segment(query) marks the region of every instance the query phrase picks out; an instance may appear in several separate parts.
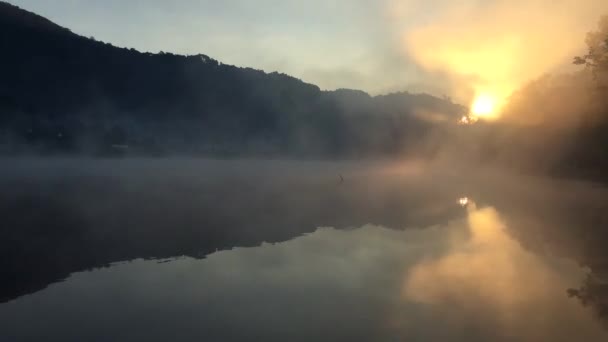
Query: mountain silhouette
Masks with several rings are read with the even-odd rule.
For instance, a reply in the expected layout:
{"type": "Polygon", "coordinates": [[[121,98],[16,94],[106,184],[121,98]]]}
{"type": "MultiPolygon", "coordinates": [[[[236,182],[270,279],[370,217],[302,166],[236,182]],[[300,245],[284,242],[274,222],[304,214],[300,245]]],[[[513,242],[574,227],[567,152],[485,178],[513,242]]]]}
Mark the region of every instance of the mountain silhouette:
{"type": "Polygon", "coordinates": [[[162,52],[156,54],[118,47],[78,35],[42,17],[0,1],[0,44],[3,52],[0,58],[0,148],[6,153],[35,152],[97,153],[210,154],[281,154],[337,156],[401,152],[421,134],[436,125],[420,117],[419,113],[435,113],[453,119],[466,112],[465,108],[450,101],[423,94],[398,93],[389,96],[373,97],[363,92],[350,90],[326,91],[288,75],[226,65],[203,54],[186,56],[162,52]]]}

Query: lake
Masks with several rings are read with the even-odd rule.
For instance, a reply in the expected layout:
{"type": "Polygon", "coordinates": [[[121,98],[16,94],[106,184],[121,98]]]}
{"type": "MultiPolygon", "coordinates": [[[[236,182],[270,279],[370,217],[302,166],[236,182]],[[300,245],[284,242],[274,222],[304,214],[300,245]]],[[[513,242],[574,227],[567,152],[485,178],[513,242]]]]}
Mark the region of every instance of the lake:
{"type": "Polygon", "coordinates": [[[510,341],[608,341],[608,188],[588,182],[510,174],[487,168],[413,162],[346,162],[161,159],[21,159],[1,161],[0,180],[0,341],[510,341]]]}

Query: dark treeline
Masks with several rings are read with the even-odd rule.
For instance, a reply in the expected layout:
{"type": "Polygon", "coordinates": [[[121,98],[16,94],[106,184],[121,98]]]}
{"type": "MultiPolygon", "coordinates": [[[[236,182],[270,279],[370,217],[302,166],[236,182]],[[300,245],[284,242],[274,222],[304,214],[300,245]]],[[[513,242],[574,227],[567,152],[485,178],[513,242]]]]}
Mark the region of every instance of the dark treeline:
{"type": "Polygon", "coordinates": [[[225,65],[205,55],[184,56],[161,52],[157,54],[122,48],[80,36],[41,17],[6,3],[0,2],[0,131],[0,145],[4,153],[27,153],[176,154],[214,154],[221,155],[244,154],[312,156],[354,156],[405,153],[425,133],[435,126],[432,118],[442,115],[452,122],[467,109],[448,101],[423,94],[400,93],[374,98],[363,92],[347,90],[327,92],[287,75],[225,65]]]}
{"type": "Polygon", "coordinates": [[[128,155],[164,155],[328,157],[352,158],[385,156],[438,158],[447,157],[458,161],[492,163],[529,170],[606,179],[608,167],[608,97],[606,92],[608,20],[601,21],[598,30],[589,34],[589,53],[574,61],[588,66],[577,74],[546,77],[531,83],[513,94],[499,123],[479,123],[473,126],[457,126],[456,121],[467,112],[467,108],[430,95],[402,93],[374,97],[357,90],[325,91],[287,75],[225,65],[205,55],[183,56],[163,52],[155,54],[117,47],[75,34],[41,17],[6,3],[0,2],[0,128],[0,154],[78,154],[107,156],[128,155]]]}
{"type": "Polygon", "coordinates": [[[599,20],[597,29],[589,33],[585,41],[588,47],[587,52],[583,57],[574,57],[574,64],[585,65],[574,73],[546,75],[527,84],[512,95],[503,113],[500,127],[493,128],[497,133],[490,135],[491,139],[482,140],[495,152],[497,159],[511,163],[526,165],[527,168],[542,168],[549,173],[608,180],[608,16],[599,20]]]}

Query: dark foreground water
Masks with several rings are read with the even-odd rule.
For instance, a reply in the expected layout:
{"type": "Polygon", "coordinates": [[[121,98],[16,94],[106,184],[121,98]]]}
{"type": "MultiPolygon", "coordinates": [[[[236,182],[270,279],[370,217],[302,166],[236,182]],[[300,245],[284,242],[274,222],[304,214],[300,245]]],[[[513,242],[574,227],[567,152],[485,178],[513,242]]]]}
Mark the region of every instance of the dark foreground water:
{"type": "Polygon", "coordinates": [[[589,183],[508,175],[486,169],[473,171],[441,165],[427,166],[415,163],[335,163],[260,161],[124,160],[3,160],[0,176],[0,341],[599,341],[608,341],[608,189],[589,183]]]}

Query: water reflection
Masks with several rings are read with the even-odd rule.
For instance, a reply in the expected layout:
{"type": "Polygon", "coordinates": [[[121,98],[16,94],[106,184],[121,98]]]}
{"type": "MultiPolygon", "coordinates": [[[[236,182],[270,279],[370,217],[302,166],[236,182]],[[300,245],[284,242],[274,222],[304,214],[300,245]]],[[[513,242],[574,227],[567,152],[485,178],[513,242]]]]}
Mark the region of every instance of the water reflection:
{"type": "Polygon", "coordinates": [[[471,209],[468,219],[456,220],[446,225],[403,231],[370,225],[350,230],[324,228],[286,242],[217,252],[202,260],[184,258],[168,263],[138,260],[91,272],[75,274],[68,282],[53,285],[46,290],[0,306],[0,321],[5,323],[3,334],[10,340],[25,336],[34,339],[52,336],[59,340],[189,340],[200,339],[230,341],[244,340],[295,341],[326,340],[331,341],[410,340],[488,341],[571,341],[575,340],[602,341],[608,336],[590,312],[565,296],[564,289],[580,281],[585,274],[577,265],[565,259],[539,256],[525,250],[508,235],[497,211],[491,208],[471,209]]]}
{"type": "Polygon", "coordinates": [[[139,258],[166,258],[184,255],[200,259],[213,252],[234,247],[256,246],[263,242],[281,242],[312,231],[321,225],[343,228],[360,226],[370,222],[396,228],[425,225],[429,222],[442,222],[463,212],[449,200],[462,190],[456,185],[430,190],[433,179],[420,180],[403,177],[404,172],[411,176],[411,168],[379,172],[375,166],[345,163],[176,161],[137,160],[80,162],[81,161],[11,161],[11,167],[0,169],[0,270],[5,281],[0,283],[0,303],[43,289],[49,284],[65,279],[70,273],[105,266],[111,263],[139,258]],[[336,185],[335,176],[344,173],[345,183],[336,185]]]}
{"type": "Polygon", "coordinates": [[[572,262],[563,259],[543,257],[526,250],[507,233],[507,228],[496,210],[490,207],[478,209],[470,203],[467,224],[467,234],[452,234],[447,252],[439,257],[424,259],[410,269],[404,285],[404,298],[433,308],[433,319],[443,322],[457,333],[462,334],[462,340],[471,340],[473,334],[480,340],[495,340],[492,336],[496,334],[508,340],[529,341],[548,341],[599,340],[605,334],[591,318],[590,313],[564,296],[564,285],[580,283],[585,273],[572,262]]]}
{"type": "Polygon", "coordinates": [[[605,317],[608,292],[603,281],[608,262],[604,242],[608,234],[608,197],[604,189],[582,184],[507,176],[463,178],[460,174],[437,173],[341,164],[248,164],[244,173],[242,163],[194,163],[177,170],[151,163],[142,166],[122,162],[83,170],[81,166],[45,166],[45,172],[30,175],[22,170],[2,177],[4,190],[0,195],[0,271],[4,280],[0,286],[0,340],[194,340],[324,340],[339,341],[402,340],[505,341],[574,340],[605,341],[608,336],[597,318],[605,317]],[[344,174],[344,182],[336,185],[335,174],[344,174]]]}

